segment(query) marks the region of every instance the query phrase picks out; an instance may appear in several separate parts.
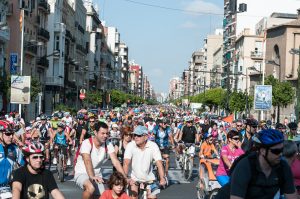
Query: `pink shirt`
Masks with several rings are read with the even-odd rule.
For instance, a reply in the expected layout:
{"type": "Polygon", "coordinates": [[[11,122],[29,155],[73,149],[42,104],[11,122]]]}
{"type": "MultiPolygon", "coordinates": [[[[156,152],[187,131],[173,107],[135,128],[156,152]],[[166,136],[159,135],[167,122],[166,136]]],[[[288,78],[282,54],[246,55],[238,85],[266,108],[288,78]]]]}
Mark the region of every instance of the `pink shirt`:
{"type": "MultiPolygon", "coordinates": [[[[105,190],[99,199],[114,199],[112,195],[112,190],[106,190],[106,192],[105,190]]],[[[130,199],[130,197],[125,193],[124,193],[119,197],[117,198],[119,199],[130,199]]]]}
{"type": "Polygon", "coordinates": [[[291,166],[292,173],[294,178],[294,183],[296,186],[300,186],[300,159],[296,158],[293,162],[291,166]]]}
{"type": "Polygon", "coordinates": [[[231,151],[228,145],[226,145],[222,147],[220,157],[220,162],[216,172],[216,176],[228,176],[229,174],[229,170],[225,163],[224,162],[222,157],[225,156],[227,156],[228,160],[232,163],[233,163],[235,159],[239,157],[240,155],[244,154],[244,152],[241,148],[233,149],[235,150],[231,151]]]}

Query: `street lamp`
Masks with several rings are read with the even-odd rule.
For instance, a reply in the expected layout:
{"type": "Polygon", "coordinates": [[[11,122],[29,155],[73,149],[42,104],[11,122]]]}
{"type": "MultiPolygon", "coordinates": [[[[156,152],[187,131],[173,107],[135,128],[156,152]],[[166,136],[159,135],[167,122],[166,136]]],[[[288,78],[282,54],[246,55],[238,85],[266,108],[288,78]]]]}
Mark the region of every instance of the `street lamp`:
{"type": "Polygon", "coordinates": [[[300,45],[298,49],[292,48],[289,52],[294,55],[299,55],[299,60],[297,74],[298,74],[297,77],[297,92],[296,96],[297,94],[296,100],[297,98],[297,104],[295,109],[296,121],[299,122],[300,106],[300,79],[299,81],[300,75],[300,45]]]}

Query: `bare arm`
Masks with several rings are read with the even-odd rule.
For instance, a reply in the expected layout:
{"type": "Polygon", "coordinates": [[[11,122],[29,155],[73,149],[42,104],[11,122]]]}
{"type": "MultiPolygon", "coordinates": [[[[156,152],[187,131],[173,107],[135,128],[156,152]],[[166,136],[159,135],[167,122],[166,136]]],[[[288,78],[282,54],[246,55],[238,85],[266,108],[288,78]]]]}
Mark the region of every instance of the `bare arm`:
{"type": "Polygon", "coordinates": [[[80,143],[81,145],[84,139],[84,137],[86,133],[86,129],[82,129],[82,132],[80,138],[80,143]]]}
{"type": "Polygon", "coordinates": [[[55,189],[51,191],[51,196],[55,199],[64,199],[65,198],[61,192],[57,189],[55,189]]]}
{"type": "Polygon", "coordinates": [[[129,168],[129,164],[130,166],[131,160],[129,159],[124,159],[123,165],[123,169],[126,176],[128,176],[129,168]]]}
{"type": "Polygon", "coordinates": [[[87,173],[90,178],[94,177],[95,175],[93,168],[90,154],[83,153],[82,155],[81,153],[84,162],[87,173]]]}
{"type": "Polygon", "coordinates": [[[12,199],[19,199],[21,198],[22,184],[20,182],[16,181],[14,183],[13,181],[12,188],[12,199]]]}
{"type": "Polygon", "coordinates": [[[225,155],[223,155],[222,158],[227,167],[230,168],[232,164],[230,162],[227,156],[225,155]]]}
{"type": "Polygon", "coordinates": [[[179,133],[179,137],[178,140],[179,142],[182,138],[183,132],[182,131],[183,127],[182,127],[179,133]]]}
{"type": "Polygon", "coordinates": [[[116,153],[111,153],[110,156],[112,163],[117,170],[119,172],[123,174],[123,176],[127,177],[127,176],[124,171],[120,163],[120,162],[117,157],[116,153]]]}
{"type": "Polygon", "coordinates": [[[157,166],[160,179],[164,179],[164,174],[165,176],[164,172],[163,163],[162,165],[162,160],[158,160],[157,162],[156,160],[156,164],[157,166]]]}

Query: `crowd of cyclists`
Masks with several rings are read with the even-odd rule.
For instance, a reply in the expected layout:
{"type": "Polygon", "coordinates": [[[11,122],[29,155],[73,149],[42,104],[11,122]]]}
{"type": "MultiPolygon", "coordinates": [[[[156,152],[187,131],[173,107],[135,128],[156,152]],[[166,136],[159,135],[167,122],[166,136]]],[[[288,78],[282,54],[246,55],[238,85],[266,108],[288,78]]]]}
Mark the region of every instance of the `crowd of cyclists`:
{"type": "Polygon", "coordinates": [[[269,121],[258,121],[252,117],[226,122],[220,116],[216,119],[209,119],[208,115],[195,113],[172,106],[149,106],[145,105],[140,107],[106,110],[89,111],[83,108],[73,115],[68,112],[57,111],[50,115],[41,114],[36,119],[26,123],[17,112],[1,116],[0,121],[0,198],[49,198],[49,194],[55,199],[66,198],[59,189],[50,169],[52,165],[61,165],[63,173],[73,176],[77,186],[82,189],[82,198],[120,199],[131,198],[157,198],[160,190],[167,187],[169,180],[170,154],[174,153],[179,166],[183,164],[182,154],[184,149],[191,145],[196,146],[195,156],[188,156],[194,160],[198,156],[199,166],[199,180],[197,184],[198,198],[206,198],[211,195],[215,198],[230,198],[234,199],[245,198],[299,198],[300,190],[300,137],[298,125],[294,122],[273,124],[269,121]],[[108,180],[103,178],[103,164],[111,163],[113,167],[113,172],[108,180]],[[217,183],[216,189],[212,190],[210,181],[217,183]]]}

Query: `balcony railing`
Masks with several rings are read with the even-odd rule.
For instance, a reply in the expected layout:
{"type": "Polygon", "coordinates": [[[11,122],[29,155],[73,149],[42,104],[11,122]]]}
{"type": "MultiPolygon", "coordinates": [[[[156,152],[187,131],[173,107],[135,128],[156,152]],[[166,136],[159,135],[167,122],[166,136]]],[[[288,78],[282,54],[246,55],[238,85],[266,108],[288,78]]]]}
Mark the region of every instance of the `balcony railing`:
{"type": "Polygon", "coordinates": [[[77,44],[76,47],[76,49],[86,54],[88,53],[88,50],[81,45],[79,44],[77,44]]]}
{"type": "Polygon", "coordinates": [[[50,36],[49,31],[47,31],[47,30],[43,28],[39,28],[38,31],[38,36],[40,36],[46,39],[47,40],[49,40],[50,36]]]}
{"type": "Polygon", "coordinates": [[[251,58],[254,59],[263,59],[263,53],[258,51],[252,51],[251,54],[251,58]]]}
{"type": "Polygon", "coordinates": [[[48,12],[50,12],[50,6],[47,2],[46,0],[40,0],[38,4],[39,8],[41,8],[48,12]]]}
{"type": "Polygon", "coordinates": [[[38,65],[48,68],[49,66],[49,60],[45,57],[41,57],[37,59],[37,65],[38,65]]]}
{"type": "Polygon", "coordinates": [[[64,84],[63,79],[58,76],[49,76],[45,78],[45,83],[46,85],[57,86],[63,86],[64,84]]]}

